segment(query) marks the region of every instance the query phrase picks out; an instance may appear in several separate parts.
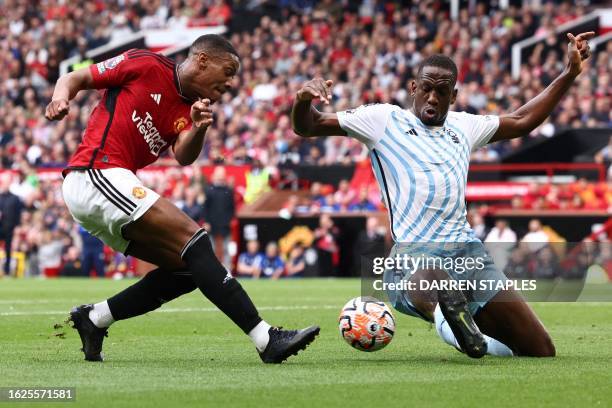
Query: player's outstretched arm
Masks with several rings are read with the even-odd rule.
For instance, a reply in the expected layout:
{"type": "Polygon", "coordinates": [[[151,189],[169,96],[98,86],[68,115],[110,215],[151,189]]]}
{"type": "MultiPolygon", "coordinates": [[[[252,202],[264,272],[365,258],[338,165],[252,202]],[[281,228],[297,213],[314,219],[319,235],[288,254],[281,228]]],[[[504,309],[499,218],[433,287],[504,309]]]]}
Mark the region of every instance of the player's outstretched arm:
{"type": "Polygon", "coordinates": [[[93,88],[93,78],[88,66],[61,76],[56,83],[51,102],[47,106],[45,112],[45,117],[49,120],[61,120],[68,114],[69,108],[69,101],[73,99],[79,91],[93,88]]]}
{"type": "Polygon", "coordinates": [[[176,159],[180,165],[185,166],[192,164],[199,156],[202,149],[205,137],[206,131],[213,121],[213,113],[211,109],[209,99],[205,99],[196,101],[191,107],[190,115],[193,123],[192,129],[181,132],[174,143],[173,149],[176,159]]]}
{"type": "Polygon", "coordinates": [[[587,40],[594,36],[595,32],[584,32],[575,37],[570,33],[566,34],[569,40],[568,49],[568,63],[564,71],[541,93],[511,114],[500,116],[499,128],[488,143],[519,137],[526,135],[542,123],[550,114],[561,99],[571,86],[576,78],[582,71],[582,62],[591,56],[587,40]]]}
{"type": "Polygon", "coordinates": [[[311,105],[313,99],[319,99],[328,105],[331,98],[331,91],[332,81],[317,78],[310,81],[306,82],[296,95],[291,114],[292,127],[295,133],[303,137],[346,135],[346,132],[340,127],[337,114],[333,113],[320,112],[311,105]]]}

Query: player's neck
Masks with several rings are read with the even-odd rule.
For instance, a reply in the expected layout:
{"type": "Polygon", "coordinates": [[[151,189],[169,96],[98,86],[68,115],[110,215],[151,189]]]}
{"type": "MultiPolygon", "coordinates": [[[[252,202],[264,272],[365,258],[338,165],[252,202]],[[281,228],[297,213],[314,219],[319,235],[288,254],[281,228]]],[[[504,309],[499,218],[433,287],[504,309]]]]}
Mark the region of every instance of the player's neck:
{"type": "Polygon", "coordinates": [[[194,101],[198,99],[195,95],[191,95],[188,90],[191,88],[191,79],[190,81],[191,76],[187,70],[185,65],[186,64],[182,63],[177,66],[176,70],[177,76],[178,90],[180,95],[187,100],[194,101]]]}

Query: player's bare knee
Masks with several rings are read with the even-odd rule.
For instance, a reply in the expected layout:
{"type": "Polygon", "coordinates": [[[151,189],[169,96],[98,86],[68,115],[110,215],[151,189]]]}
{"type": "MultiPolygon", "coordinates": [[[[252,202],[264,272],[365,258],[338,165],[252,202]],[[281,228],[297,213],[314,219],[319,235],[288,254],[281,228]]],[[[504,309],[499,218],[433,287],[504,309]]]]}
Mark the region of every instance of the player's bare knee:
{"type": "Polygon", "coordinates": [[[411,297],[411,301],[414,307],[426,318],[431,322],[435,321],[434,320],[434,312],[436,303],[432,302],[427,299],[416,297],[411,297]]]}
{"type": "Polygon", "coordinates": [[[556,350],[553,342],[549,334],[545,331],[544,332],[541,339],[541,343],[539,357],[555,357],[556,353],[556,350]]]}
{"type": "Polygon", "coordinates": [[[522,355],[528,357],[555,357],[556,353],[556,350],[550,335],[544,330],[538,332],[538,334],[534,335],[527,350],[523,350],[522,355]]]}

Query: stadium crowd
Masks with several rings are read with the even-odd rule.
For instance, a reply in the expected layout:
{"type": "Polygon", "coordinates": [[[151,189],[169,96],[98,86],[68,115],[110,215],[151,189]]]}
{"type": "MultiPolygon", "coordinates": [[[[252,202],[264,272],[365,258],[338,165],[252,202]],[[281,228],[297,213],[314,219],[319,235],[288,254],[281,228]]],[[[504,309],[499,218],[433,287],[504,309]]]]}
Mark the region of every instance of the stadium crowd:
{"type": "MultiPolygon", "coordinates": [[[[254,164],[257,171],[275,173],[279,164],[331,164],[359,162],[367,157],[367,149],[357,141],[340,137],[305,141],[291,131],[289,115],[294,93],[305,80],[319,75],[334,80],[332,104],[321,109],[340,110],[366,103],[387,102],[405,105],[409,102],[405,83],[414,76],[417,63],[426,55],[440,51],[454,58],[459,68],[459,97],[453,109],[477,113],[496,113],[515,109],[546,86],[563,67],[563,47],[555,33],[555,26],[587,13],[585,6],[571,7],[569,2],[546,2],[543,6],[487,10],[486,3],[479,3],[472,9],[462,9],[457,21],[449,20],[439,1],[414,2],[360,1],[280,1],[281,21],[264,16],[254,30],[241,32],[232,20],[235,4],[223,0],[113,1],[6,0],[0,14],[0,168],[16,171],[9,188],[22,201],[21,223],[14,228],[13,249],[26,254],[32,275],[48,269],[52,275],[73,264],[84,254],[89,239],[77,228],[62,202],[60,181],[40,177],[36,170],[63,167],[78,144],[92,108],[99,99],[98,92],[83,92],[76,98],[66,119],[58,123],[45,121],[43,108],[50,99],[61,61],[143,29],[229,24],[235,31],[228,33],[243,60],[232,90],[217,107],[215,121],[209,132],[199,164],[254,164]],[[513,44],[533,34],[546,39],[524,63],[519,81],[510,76],[510,49],[513,44]]],[[[589,67],[550,119],[533,133],[549,136],[566,127],[611,126],[610,108],[612,42],[607,49],[596,53],[589,67]]],[[[306,203],[293,197],[287,205],[288,211],[320,212],[381,209],[376,189],[352,191],[342,184],[338,190],[325,194],[315,191],[306,203]]],[[[204,224],[205,180],[200,176],[187,180],[172,171],[150,182],[149,186],[168,197],[197,220],[204,224]]],[[[474,152],[474,161],[494,161],[521,145],[520,138],[474,152]]],[[[592,202],[584,198],[584,190],[566,198],[563,191],[556,191],[560,208],[566,199],[578,207],[578,194],[583,207],[592,202]]],[[[612,192],[594,189],[593,193],[598,200],[597,208],[609,208],[612,192]]],[[[534,194],[533,207],[555,195],[555,186],[534,194]]],[[[129,261],[106,254],[106,262],[123,271],[129,269],[129,261]]],[[[237,201],[253,201],[248,192],[238,192],[237,201]]],[[[160,161],[175,164],[169,155],[160,161]]]]}
{"type": "MultiPolygon", "coordinates": [[[[581,177],[577,181],[570,183],[531,183],[527,188],[527,192],[522,195],[516,195],[511,199],[492,202],[484,208],[486,213],[489,209],[542,210],[580,210],[605,211],[612,212],[612,182],[591,182],[581,177]]],[[[283,208],[284,213],[295,214],[314,214],[323,212],[332,213],[351,211],[369,211],[384,210],[384,205],[380,197],[380,190],[376,184],[364,185],[357,189],[351,188],[348,180],[341,180],[336,190],[331,184],[311,183],[309,194],[300,196],[296,194],[289,197],[283,208]]]]}
{"type": "MultiPolygon", "coordinates": [[[[213,163],[243,163],[258,159],[266,166],[274,166],[285,162],[327,164],[360,161],[368,153],[359,142],[344,138],[330,138],[324,141],[303,141],[291,131],[288,114],[294,93],[304,81],[317,75],[335,80],[333,103],[325,109],[342,110],[365,103],[388,102],[405,105],[409,102],[405,83],[414,77],[416,64],[427,54],[442,52],[453,57],[459,68],[459,97],[453,109],[477,113],[497,113],[514,109],[539,92],[563,69],[563,44],[553,30],[559,24],[585,14],[584,6],[570,7],[570,2],[547,2],[538,8],[525,5],[521,9],[487,10],[486,3],[478,3],[473,10],[462,9],[457,21],[449,20],[447,13],[439,11],[442,2],[416,2],[409,8],[395,2],[365,1],[358,2],[311,2],[283,1],[285,20],[275,21],[265,15],[254,31],[228,33],[242,58],[242,67],[235,80],[232,92],[224,96],[201,159],[213,163]],[[538,45],[521,69],[520,81],[510,76],[510,49],[514,43],[532,35],[547,39],[538,45]]],[[[97,93],[83,93],[73,105],[69,117],[60,123],[46,123],[42,113],[59,73],[59,63],[65,58],[82,55],[85,50],[105,44],[139,29],[226,23],[232,18],[232,7],[224,1],[142,1],[124,2],[78,1],[72,2],[8,0],[0,16],[0,116],[0,162],[4,168],[19,168],[24,161],[35,166],[62,167],[75,149],[92,107],[98,99],[97,93]]],[[[587,71],[549,120],[533,133],[550,136],[560,128],[610,125],[610,66],[612,45],[609,41],[609,47],[595,55],[587,71]]],[[[520,139],[498,144],[475,153],[475,161],[495,161],[521,143],[520,139]]]]}

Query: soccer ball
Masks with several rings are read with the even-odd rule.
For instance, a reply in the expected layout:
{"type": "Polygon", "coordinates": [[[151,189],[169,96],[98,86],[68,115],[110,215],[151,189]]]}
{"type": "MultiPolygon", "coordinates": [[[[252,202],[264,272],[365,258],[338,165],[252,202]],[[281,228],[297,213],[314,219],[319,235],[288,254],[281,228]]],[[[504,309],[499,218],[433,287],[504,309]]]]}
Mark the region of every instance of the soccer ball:
{"type": "Polygon", "coordinates": [[[339,327],[340,333],[344,340],[353,347],[359,350],[369,352],[380,350],[390,343],[393,337],[395,330],[395,320],[390,310],[385,303],[371,297],[359,297],[350,300],[346,303],[341,312],[339,318],[339,327]]]}

